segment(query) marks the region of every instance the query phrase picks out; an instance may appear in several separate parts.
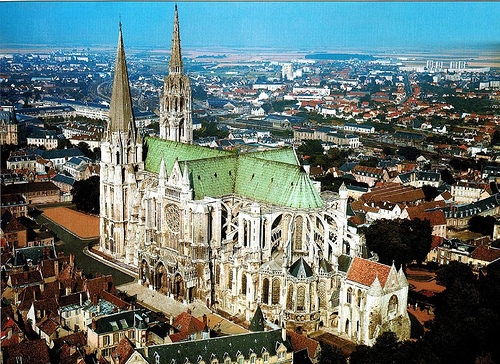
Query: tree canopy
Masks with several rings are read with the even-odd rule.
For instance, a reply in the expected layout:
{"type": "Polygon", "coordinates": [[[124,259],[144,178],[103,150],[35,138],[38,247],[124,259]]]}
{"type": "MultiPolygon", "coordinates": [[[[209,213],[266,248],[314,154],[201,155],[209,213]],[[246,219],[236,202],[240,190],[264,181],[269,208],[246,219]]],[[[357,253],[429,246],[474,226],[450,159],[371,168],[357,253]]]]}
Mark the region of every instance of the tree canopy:
{"type": "Polygon", "coordinates": [[[383,219],[377,220],[365,230],[366,243],[369,250],[375,252],[379,257],[379,261],[384,264],[390,265],[394,262],[397,265],[401,265],[405,266],[413,261],[421,262],[424,261],[431,247],[432,241],[432,228],[428,220],[421,220],[417,218],[412,220],[403,219],[389,220],[383,219]]]}
{"type": "Polygon", "coordinates": [[[99,176],[93,176],[88,179],[74,182],[73,187],[71,191],[73,198],[72,202],[75,204],[77,209],[86,212],[98,214],[100,210],[100,180],[99,176]]]}

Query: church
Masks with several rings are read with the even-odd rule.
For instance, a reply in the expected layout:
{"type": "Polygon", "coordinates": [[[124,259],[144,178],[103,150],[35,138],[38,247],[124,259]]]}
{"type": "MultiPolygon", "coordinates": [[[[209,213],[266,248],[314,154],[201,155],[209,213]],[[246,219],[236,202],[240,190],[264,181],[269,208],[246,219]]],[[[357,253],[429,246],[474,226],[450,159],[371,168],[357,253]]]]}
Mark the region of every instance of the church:
{"type": "Polygon", "coordinates": [[[301,165],[293,149],[287,148],[251,153],[238,153],[193,145],[191,81],[183,70],[178,15],[176,6],[170,61],[160,101],[160,136],[144,138],[135,125],[121,26],[114,75],[108,127],[101,142],[100,215],[100,251],[139,269],[139,283],[184,302],[200,300],[212,307],[249,320],[259,305],[267,321],[289,329],[311,332],[322,327],[356,342],[371,345],[382,331],[393,330],[401,340],[409,338],[410,324],[406,310],[408,285],[403,271],[366,259],[366,249],[355,227],[348,224],[347,189],[343,185],[338,193],[322,192],[301,165]]]}

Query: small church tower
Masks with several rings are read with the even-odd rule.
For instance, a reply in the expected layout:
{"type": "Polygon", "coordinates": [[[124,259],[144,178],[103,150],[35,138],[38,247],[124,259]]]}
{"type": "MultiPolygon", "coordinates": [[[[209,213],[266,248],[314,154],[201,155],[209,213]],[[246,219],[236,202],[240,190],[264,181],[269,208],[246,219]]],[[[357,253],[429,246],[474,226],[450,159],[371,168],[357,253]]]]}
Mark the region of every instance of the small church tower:
{"type": "Polygon", "coordinates": [[[183,67],[180,40],[178,16],[177,6],[175,6],[174,26],[168,76],[164,80],[163,94],[160,101],[160,138],[185,143],[191,144],[193,139],[192,118],[191,110],[192,108],[192,101],[191,88],[189,76],[183,74],[183,67]]]}
{"type": "Polygon", "coordinates": [[[100,184],[100,246],[102,251],[118,258],[124,257],[125,251],[126,236],[132,197],[137,189],[135,174],[138,170],[143,169],[142,153],[143,148],[141,135],[136,128],[132,105],[128,74],[122,35],[121,22],[120,25],[118,46],[109,115],[109,122],[101,143],[100,184]]]}

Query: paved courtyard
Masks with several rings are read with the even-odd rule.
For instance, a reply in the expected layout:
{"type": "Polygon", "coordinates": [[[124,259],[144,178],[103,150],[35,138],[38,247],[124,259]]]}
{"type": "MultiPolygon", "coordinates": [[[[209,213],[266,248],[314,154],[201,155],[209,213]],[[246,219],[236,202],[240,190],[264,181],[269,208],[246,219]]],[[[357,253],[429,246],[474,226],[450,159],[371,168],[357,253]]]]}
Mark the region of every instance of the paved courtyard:
{"type": "Polygon", "coordinates": [[[184,304],[156,291],[150,289],[135,282],[131,282],[117,286],[117,289],[127,293],[129,296],[137,295],[137,301],[144,304],[148,308],[165,313],[166,315],[175,317],[184,312],[189,308],[191,310],[191,314],[195,317],[199,317],[212,312],[202,302],[194,302],[187,305],[184,304]]]}

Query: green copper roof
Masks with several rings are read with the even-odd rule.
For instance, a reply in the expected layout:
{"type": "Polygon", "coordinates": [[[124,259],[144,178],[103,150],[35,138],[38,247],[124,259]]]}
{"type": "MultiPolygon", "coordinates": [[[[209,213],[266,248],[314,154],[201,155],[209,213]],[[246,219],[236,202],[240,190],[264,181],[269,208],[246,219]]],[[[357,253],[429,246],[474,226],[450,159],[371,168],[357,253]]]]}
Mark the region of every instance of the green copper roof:
{"type": "Polygon", "coordinates": [[[281,148],[279,149],[262,151],[258,152],[251,153],[252,156],[262,159],[273,161],[286,163],[294,165],[299,165],[299,163],[293,149],[289,148],[281,148]]]}
{"type": "Polygon", "coordinates": [[[159,173],[162,155],[165,161],[167,173],[169,176],[177,157],[183,171],[183,161],[187,162],[191,186],[194,192],[194,199],[202,199],[207,196],[212,197],[219,197],[234,194],[273,204],[298,208],[315,208],[323,206],[323,202],[307,174],[298,164],[292,149],[286,149],[244,154],[240,154],[154,138],[147,138],[147,147],[146,170],[152,172],[159,173]]]}
{"type": "Polygon", "coordinates": [[[234,153],[230,152],[177,142],[155,138],[146,138],[147,152],[147,157],[145,163],[146,170],[152,172],[159,173],[162,154],[166,164],[167,173],[170,173],[174,164],[176,156],[179,161],[188,161],[227,155],[233,155],[234,153]]]}

